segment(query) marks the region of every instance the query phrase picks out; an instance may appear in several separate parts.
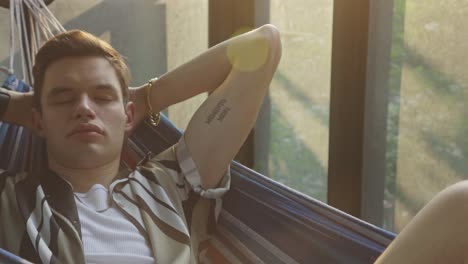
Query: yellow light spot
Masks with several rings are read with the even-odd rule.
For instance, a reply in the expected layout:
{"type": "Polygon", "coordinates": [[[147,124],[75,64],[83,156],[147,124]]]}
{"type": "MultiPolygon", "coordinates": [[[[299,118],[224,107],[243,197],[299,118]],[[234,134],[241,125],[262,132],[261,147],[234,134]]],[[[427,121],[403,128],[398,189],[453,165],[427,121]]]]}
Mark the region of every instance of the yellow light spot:
{"type": "MultiPolygon", "coordinates": [[[[266,38],[260,38],[259,37],[249,41],[241,42],[237,41],[233,41],[228,45],[227,50],[227,55],[230,62],[233,68],[241,72],[252,72],[257,70],[266,63],[268,56],[269,50],[269,46],[266,38]]],[[[241,28],[232,35],[235,36],[242,34],[251,30],[251,28],[241,28]]]]}

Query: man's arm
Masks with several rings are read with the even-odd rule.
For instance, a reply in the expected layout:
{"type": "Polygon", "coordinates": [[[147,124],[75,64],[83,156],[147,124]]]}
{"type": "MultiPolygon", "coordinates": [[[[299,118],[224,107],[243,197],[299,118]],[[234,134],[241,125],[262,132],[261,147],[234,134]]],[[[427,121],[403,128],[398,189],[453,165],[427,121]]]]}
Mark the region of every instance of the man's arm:
{"type": "Polygon", "coordinates": [[[30,129],[34,128],[32,127],[32,106],[33,94],[32,92],[26,93],[21,93],[1,88],[0,87],[0,92],[9,94],[10,97],[8,105],[5,112],[0,117],[0,121],[18,125],[26,127],[30,129]]]}
{"type": "MultiPolygon", "coordinates": [[[[267,25],[228,40],[213,47],[189,62],[160,77],[153,86],[151,102],[156,111],[164,109],[168,106],[185,100],[202,92],[213,92],[194,114],[185,132],[185,141],[190,152],[202,177],[201,181],[204,188],[212,188],[217,185],[229,164],[239,150],[254,125],[262,102],[278,64],[281,54],[281,44],[278,30],[273,25],[267,25]]],[[[142,103],[137,103],[137,107],[147,107],[142,103]]]]}

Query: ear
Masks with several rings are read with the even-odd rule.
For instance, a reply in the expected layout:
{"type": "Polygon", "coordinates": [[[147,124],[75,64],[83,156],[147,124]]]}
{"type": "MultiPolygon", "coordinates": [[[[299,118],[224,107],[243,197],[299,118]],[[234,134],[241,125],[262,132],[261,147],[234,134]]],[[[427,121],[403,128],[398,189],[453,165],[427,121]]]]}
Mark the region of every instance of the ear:
{"type": "Polygon", "coordinates": [[[126,134],[129,135],[134,128],[135,124],[135,104],[131,101],[129,101],[125,107],[126,120],[125,129],[126,134]]]}
{"type": "Polygon", "coordinates": [[[33,132],[34,132],[39,136],[44,138],[45,136],[43,122],[42,117],[42,113],[35,108],[32,109],[32,114],[33,132]]]}

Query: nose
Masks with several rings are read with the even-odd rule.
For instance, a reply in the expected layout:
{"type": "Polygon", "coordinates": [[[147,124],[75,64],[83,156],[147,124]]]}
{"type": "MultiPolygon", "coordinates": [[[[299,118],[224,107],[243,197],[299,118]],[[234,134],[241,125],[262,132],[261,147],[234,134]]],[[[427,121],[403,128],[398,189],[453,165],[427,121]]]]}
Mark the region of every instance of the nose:
{"type": "Polygon", "coordinates": [[[77,119],[94,119],[96,115],[95,111],[93,109],[93,103],[88,96],[89,95],[83,94],[85,95],[81,95],[77,103],[75,110],[74,117],[77,119]]]}

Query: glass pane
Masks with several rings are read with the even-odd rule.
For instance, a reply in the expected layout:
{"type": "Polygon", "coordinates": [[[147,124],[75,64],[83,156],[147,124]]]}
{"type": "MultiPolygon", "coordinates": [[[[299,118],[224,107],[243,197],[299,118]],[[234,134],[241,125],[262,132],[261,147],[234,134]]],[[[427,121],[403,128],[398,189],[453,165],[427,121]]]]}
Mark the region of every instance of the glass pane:
{"type": "MultiPolygon", "coordinates": [[[[170,0],[165,1],[143,0],[136,1],[122,0],[103,1],[93,0],[72,0],[70,1],[54,1],[49,7],[52,12],[64,26],[67,29],[81,29],[94,34],[108,41],[120,52],[126,57],[132,74],[132,80],[131,85],[141,85],[151,78],[162,74],[189,60],[208,48],[208,0],[170,0]]],[[[164,111],[179,128],[185,129],[194,112],[208,95],[199,95],[184,102],[170,107],[164,111]]],[[[0,60],[2,66],[8,66],[9,60],[9,10],[0,7],[0,32],[4,37],[0,43],[0,60]]],[[[19,59],[17,55],[14,63],[19,66],[19,59]]],[[[19,67],[15,67],[18,72],[19,67]]]]}
{"type": "Polygon", "coordinates": [[[167,66],[166,51],[166,46],[167,32],[165,27],[167,10],[166,3],[147,0],[135,1],[118,0],[116,1],[94,1],[88,0],[84,1],[73,0],[75,1],[54,1],[50,6],[51,11],[62,23],[66,29],[80,29],[88,31],[108,41],[120,52],[126,57],[132,74],[132,85],[141,85],[156,74],[161,74],[166,71],[167,66]],[[130,19],[122,19],[124,17],[130,19]]]}
{"type": "MultiPolygon", "coordinates": [[[[88,0],[74,0],[70,1],[55,1],[48,7],[67,30],[78,29],[87,31],[108,41],[120,52],[126,57],[132,73],[132,85],[142,84],[155,75],[164,73],[166,69],[166,7],[165,3],[146,0],[135,1],[119,0],[108,1],[88,0]]],[[[9,42],[8,38],[9,34],[9,10],[2,9],[0,14],[1,24],[0,31],[6,38],[2,38],[0,58],[3,66],[8,58],[9,42]]],[[[15,61],[19,62],[19,56],[15,61]]]]}
{"type": "Polygon", "coordinates": [[[326,202],[327,190],[328,140],[329,116],[332,19],[333,1],[319,0],[296,0],[290,1],[270,0],[270,22],[278,27],[281,33],[283,49],[281,62],[273,80],[258,123],[256,143],[256,161],[255,169],[284,184],[326,202]]]}
{"type": "MultiPolygon", "coordinates": [[[[167,20],[166,24],[167,30],[167,50],[168,70],[171,70],[184,63],[194,58],[194,57],[208,49],[208,0],[166,0],[167,10],[167,20]]],[[[179,128],[185,130],[190,120],[194,113],[207,97],[207,93],[203,93],[178,104],[169,107],[168,111],[168,115],[172,122],[179,128]]]]}
{"type": "Polygon", "coordinates": [[[466,50],[468,35],[461,30],[468,22],[468,11],[465,1],[444,1],[428,0],[423,3],[415,0],[396,0],[394,12],[393,33],[388,126],[387,153],[386,198],[384,202],[385,214],[384,218],[385,228],[399,232],[426,203],[437,193],[449,185],[468,177],[468,108],[466,104],[468,97],[468,79],[466,72],[468,65],[468,54],[466,50]]]}

